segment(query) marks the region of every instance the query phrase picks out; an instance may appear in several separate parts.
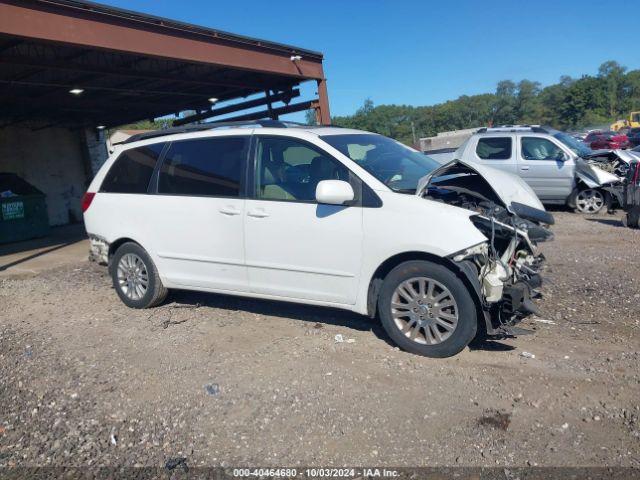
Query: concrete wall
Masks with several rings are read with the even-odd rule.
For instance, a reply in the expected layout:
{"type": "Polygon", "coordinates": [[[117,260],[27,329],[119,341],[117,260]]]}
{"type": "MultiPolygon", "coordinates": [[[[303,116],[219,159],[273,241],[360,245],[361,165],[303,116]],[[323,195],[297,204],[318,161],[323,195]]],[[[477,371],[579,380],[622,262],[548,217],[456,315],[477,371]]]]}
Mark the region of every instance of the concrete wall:
{"type": "MultiPolygon", "coordinates": [[[[82,220],[80,201],[92,175],[90,149],[85,142],[90,136],[83,131],[60,128],[48,128],[34,131],[29,128],[15,127],[0,128],[0,172],[14,172],[46,194],[49,219],[50,225],[61,225],[82,220]]],[[[102,148],[107,152],[103,142],[102,148]]]]}
{"type": "Polygon", "coordinates": [[[420,150],[424,152],[429,152],[435,150],[435,151],[443,149],[455,149],[462,145],[471,135],[477,131],[480,127],[476,127],[471,129],[457,130],[439,133],[434,137],[419,138],[419,142],[420,150]]]}

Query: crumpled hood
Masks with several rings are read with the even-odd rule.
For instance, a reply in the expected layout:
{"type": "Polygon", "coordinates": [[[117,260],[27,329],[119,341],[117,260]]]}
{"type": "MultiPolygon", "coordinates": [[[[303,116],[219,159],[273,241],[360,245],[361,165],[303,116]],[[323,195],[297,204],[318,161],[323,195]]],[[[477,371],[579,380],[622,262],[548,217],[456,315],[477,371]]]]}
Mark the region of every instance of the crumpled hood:
{"type": "Polygon", "coordinates": [[[589,163],[581,158],[575,158],[575,170],[576,176],[586,184],[590,188],[595,188],[613,184],[620,183],[621,179],[617,176],[598,167],[589,163]]]}
{"type": "Polygon", "coordinates": [[[489,185],[493,190],[497,197],[503,202],[503,206],[512,213],[516,213],[511,205],[514,203],[519,203],[533,208],[544,211],[544,207],[539,199],[531,187],[526,182],[516,175],[490,167],[460,160],[455,160],[440,167],[424,177],[420,179],[416,193],[418,196],[422,196],[424,192],[431,184],[434,179],[456,174],[456,170],[462,166],[480,175],[489,185]]]}
{"type": "Polygon", "coordinates": [[[588,155],[581,157],[588,160],[593,158],[604,157],[610,156],[612,154],[622,161],[628,164],[632,162],[640,160],[640,152],[636,152],[631,150],[613,149],[604,149],[600,150],[596,150],[592,153],[588,155]]]}

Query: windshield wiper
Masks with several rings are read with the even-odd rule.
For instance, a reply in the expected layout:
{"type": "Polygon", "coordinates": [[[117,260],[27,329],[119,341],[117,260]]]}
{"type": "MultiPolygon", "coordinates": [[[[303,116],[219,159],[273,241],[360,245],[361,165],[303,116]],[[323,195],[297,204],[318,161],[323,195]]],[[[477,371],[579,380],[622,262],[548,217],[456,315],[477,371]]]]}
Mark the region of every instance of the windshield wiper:
{"type": "Polygon", "coordinates": [[[397,193],[408,194],[414,194],[416,193],[416,189],[393,189],[393,191],[397,193]]]}

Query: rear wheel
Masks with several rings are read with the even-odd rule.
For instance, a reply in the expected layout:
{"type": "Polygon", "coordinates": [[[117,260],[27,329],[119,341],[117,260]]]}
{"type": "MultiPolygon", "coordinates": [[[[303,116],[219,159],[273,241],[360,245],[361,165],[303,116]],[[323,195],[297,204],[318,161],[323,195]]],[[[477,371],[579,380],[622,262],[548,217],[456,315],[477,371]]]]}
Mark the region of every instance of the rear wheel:
{"type": "Polygon", "coordinates": [[[585,188],[577,192],[575,201],[576,209],[579,212],[585,214],[597,214],[605,207],[606,203],[605,195],[602,191],[595,189],[585,188]]]}
{"type": "Polygon", "coordinates": [[[111,274],[114,287],[121,300],[128,306],[134,308],[148,308],[158,305],[166,298],[168,291],[163,285],[153,262],[145,250],[137,244],[132,242],[127,242],[118,248],[112,260],[111,274]]]}
{"type": "Polygon", "coordinates": [[[426,261],[409,261],[396,266],[387,276],[383,282],[378,301],[381,322],[386,331],[394,342],[404,350],[424,356],[441,358],[455,355],[465,348],[475,336],[477,331],[477,316],[474,302],[465,284],[452,272],[441,265],[426,261]]]}

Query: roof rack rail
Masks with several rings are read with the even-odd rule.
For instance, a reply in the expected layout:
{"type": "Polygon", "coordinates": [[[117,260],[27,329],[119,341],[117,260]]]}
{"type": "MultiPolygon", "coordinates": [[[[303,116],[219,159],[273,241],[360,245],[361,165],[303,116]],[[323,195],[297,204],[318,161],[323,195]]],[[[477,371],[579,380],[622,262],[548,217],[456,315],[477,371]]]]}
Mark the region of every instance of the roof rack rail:
{"type": "Polygon", "coordinates": [[[521,131],[528,131],[540,133],[548,133],[548,129],[539,125],[520,124],[516,125],[502,125],[491,127],[483,127],[478,129],[476,133],[484,133],[493,132],[498,133],[502,132],[505,133],[509,133],[521,131]]]}
{"type": "Polygon", "coordinates": [[[169,135],[202,131],[211,130],[219,128],[240,127],[245,127],[258,126],[267,128],[286,128],[290,126],[295,126],[294,122],[286,122],[275,120],[254,120],[250,121],[230,121],[210,122],[206,123],[161,129],[134,135],[123,141],[115,144],[126,144],[135,142],[169,135]]]}

